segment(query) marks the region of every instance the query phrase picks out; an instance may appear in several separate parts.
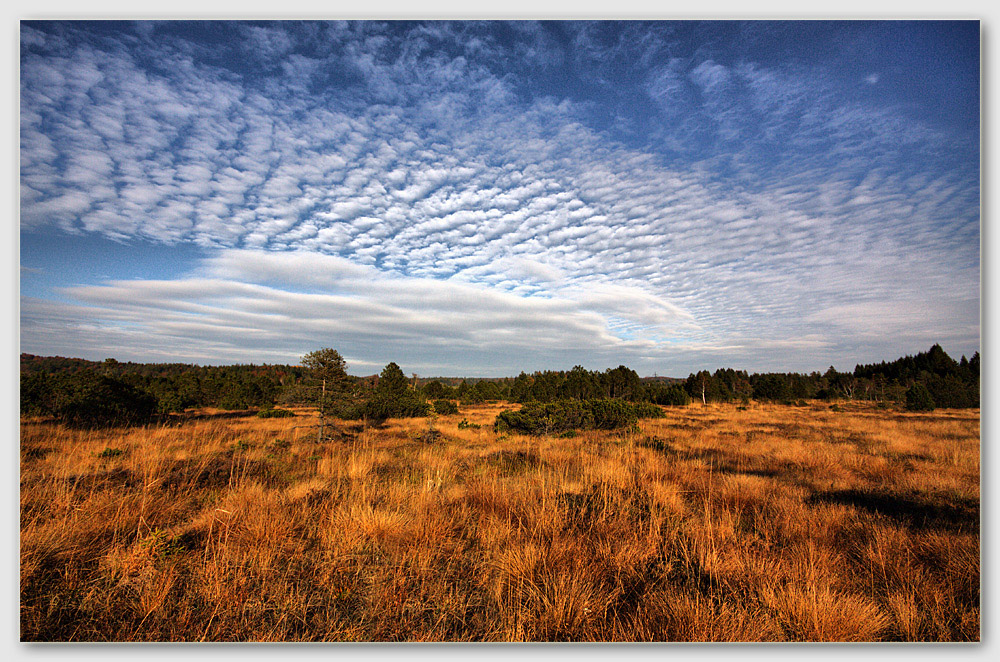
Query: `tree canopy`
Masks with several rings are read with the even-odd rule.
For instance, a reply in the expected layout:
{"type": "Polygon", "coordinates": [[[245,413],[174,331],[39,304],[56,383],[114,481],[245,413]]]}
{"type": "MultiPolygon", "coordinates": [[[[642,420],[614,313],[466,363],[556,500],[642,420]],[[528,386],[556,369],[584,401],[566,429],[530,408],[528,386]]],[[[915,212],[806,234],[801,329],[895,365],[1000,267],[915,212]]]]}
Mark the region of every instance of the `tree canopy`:
{"type": "Polygon", "coordinates": [[[344,386],[348,380],[346,369],[346,362],[337,350],[329,348],[325,348],[308,353],[302,357],[302,364],[311,371],[315,379],[326,380],[328,387],[338,388],[344,386]]]}

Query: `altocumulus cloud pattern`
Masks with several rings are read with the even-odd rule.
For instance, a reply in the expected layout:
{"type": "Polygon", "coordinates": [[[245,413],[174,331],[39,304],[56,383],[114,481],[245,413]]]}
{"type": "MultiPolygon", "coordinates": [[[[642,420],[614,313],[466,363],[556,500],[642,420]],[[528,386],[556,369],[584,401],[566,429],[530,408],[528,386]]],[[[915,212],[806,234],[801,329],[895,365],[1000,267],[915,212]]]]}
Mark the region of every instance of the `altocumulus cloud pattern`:
{"type": "Polygon", "coordinates": [[[940,342],[954,355],[979,350],[979,27],[977,22],[509,22],[221,22],[22,22],[21,26],[21,351],[98,358],[203,362],[292,362],[317,346],[337,346],[358,375],[393,361],[422,374],[504,375],[532,369],[629,365],[640,372],[681,375],[702,367],[812,370],[896,357],[940,342]],[[95,265],[78,267],[80,246],[93,250],[95,265]]]}

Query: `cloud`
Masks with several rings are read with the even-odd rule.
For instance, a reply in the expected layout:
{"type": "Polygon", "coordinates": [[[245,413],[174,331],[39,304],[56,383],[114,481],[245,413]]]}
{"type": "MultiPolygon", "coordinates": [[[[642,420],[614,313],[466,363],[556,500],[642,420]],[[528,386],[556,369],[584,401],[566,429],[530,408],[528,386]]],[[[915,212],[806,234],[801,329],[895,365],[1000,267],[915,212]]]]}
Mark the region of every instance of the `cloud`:
{"type": "MultiPolygon", "coordinates": [[[[498,357],[514,351],[499,340],[523,332],[589,340],[597,356],[661,357],[688,348],[739,347],[747,358],[792,336],[848,355],[851,335],[829,312],[856,305],[895,307],[922,298],[934,331],[975,340],[979,320],[963,307],[961,333],[928,312],[961,294],[978,301],[978,144],[906,115],[896,106],[854,101],[822,67],[803,65],[766,65],[684,45],[689,37],[669,24],[376,23],[213,24],[212,28],[241,37],[211,49],[176,24],[143,24],[135,34],[96,36],[83,24],[66,23],[48,30],[22,23],[21,82],[21,229],[101,233],[110,238],[193,243],[217,251],[195,275],[211,283],[256,283],[261,300],[305,316],[312,301],[332,320],[349,310],[367,327],[387,326],[411,343],[429,329],[469,350],[481,339],[498,357]],[[502,322],[491,328],[473,314],[466,334],[449,333],[426,315],[461,324],[460,313],[478,306],[502,322]],[[599,102],[575,93],[590,84],[604,91],[599,102]],[[624,118],[629,131],[619,135],[608,114],[624,118]]],[[[151,282],[103,284],[68,291],[94,319],[111,319],[134,296],[175,297],[208,306],[190,290],[153,289],[151,282]]],[[[270,330],[263,337],[285,348],[276,315],[242,306],[203,309],[223,321],[238,313],[270,330]]],[[[149,333],[202,334],[205,353],[226,344],[204,321],[171,318],[149,333]]],[[[142,308],[127,324],[158,319],[153,308],[142,308]]],[[[378,362],[357,334],[357,359],[378,362]]]]}
{"type": "MultiPolygon", "coordinates": [[[[598,294],[567,290],[559,296],[522,296],[495,289],[458,282],[387,276],[370,267],[362,267],[337,257],[310,253],[271,253],[235,249],[206,260],[197,273],[174,280],[134,280],[65,288],[63,294],[78,303],[60,308],[57,314],[49,303],[30,298],[22,301],[22,328],[31,335],[21,340],[27,345],[59,336],[61,343],[78,342],[113,353],[125,346],[139,352],[154,347],[174,347],[183,338],[185,356],[220,358],[240,352],[259,362],[256,352],[271,360],[293,361],[318,342],[335,344],[363,366],[412,356],[447,355],[454,370],[484,370],[498,375],[513,370],[519,360],[538,360],[551,354],[586,355],[607,363],[628,344],[609,330],[606,314],[629,315],[611,295],[651,300],[647,295],[621,287],[598,294]],[[132,339],[128,345],[117,344],[124,335],[132,339]]],[[[638,323],[672,324],[678,316],[661,314],[653,318],[641,317],[638,323]]]]}

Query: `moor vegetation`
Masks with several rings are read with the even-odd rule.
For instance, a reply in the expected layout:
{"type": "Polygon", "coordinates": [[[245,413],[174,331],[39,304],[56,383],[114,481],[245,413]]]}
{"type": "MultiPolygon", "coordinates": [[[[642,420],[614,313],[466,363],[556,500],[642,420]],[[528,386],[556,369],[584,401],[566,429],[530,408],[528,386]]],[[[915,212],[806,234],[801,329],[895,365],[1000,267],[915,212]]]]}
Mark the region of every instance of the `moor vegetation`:
{"type": "Polygon", "coordinates": [[[684,380],[642,380],[631,370],[547,372],[505,380],[410,380],[394,362],[372,378],[350,377],[338,352],[323,349],[303,357],[303,367],[164,367],[22,357],[20,623],[23,641],[977,641],[980,637],[980,552],[979,357],[955,363],[937,345],[927,353],[846,373],[749,375],[740,371],[700,372],[684,380]],[[175,395],[192,406],[184,414],[162,403],[175,395]]]}
{"type": "Polygon", "coordinates": [[[325,442],[298,426],[315,418],[315,410],[297,409],[295,418],[205,417],[146,427],[81,430],[41,419],[21,423],[21,639],[27,641],[972,641],[980,639],[979,419],[977,410],[941,410],[928,414],[842,401],[836,408],[813,400],[808,406],[691,404],[618,430],[581,430],[574,434],[526,435],[498,431],[493,424],[505,405],[465,405],[459,414],[387,420],[381,428],[343,421],[325,442]]]}
{"type": "Polygon", "coordinates": [[[904,405],[913,410],[979,407],[980,358],[978,353],[955,362],[938,344],[926,352],[885,363],[857,366],[852,373],[837,372],[832,366],[826,372],[749,374],[744,370],[722,369],[692,373],[687,379],[643,378],[625,366],[594,372],[578,366],[569,371],[543,371],[499,379],[408,379],[399,366],[392,362],[378,375],[359,377],[347,375],[345,361],[335,350],[325,349],[307,354],[301,366],[260,365],[208,366],[121,363],[110,358],[103,362],[21,355],[21,415],[54,417],[72,425],[90,425],[87,412],[94,411],[95,424],[146,423],[159,416],[205,406],[234,411],[298,405],[322,406],[325,414],[337,418],[383,420],[390,417],[425,416],[430,411],[428,401],[456,400],[465,405],[499,401],[522,403],[613,399],[679,407],[690,402],[769,402],[789,404],[805,399],[862,401],[887,405],[904,405]]]}

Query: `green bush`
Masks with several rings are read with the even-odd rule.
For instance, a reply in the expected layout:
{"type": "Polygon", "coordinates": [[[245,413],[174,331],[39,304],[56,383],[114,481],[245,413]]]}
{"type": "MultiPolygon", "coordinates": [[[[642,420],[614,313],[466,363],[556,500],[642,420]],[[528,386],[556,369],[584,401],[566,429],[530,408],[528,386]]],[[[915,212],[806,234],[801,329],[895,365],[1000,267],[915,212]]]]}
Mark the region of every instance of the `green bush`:
{"type": "Polygon", "coordinates": [[[257,417],[262,418],[278,418],[293,417],[296,415],[292,411],[284,409],[265,409],[257,412],[257,417]]]}
{"type": "Polygon", "coordinates": [[[433,408],[435,412],[441,415],[447,415],[460,413],[458,407],[453,401],[449,400],[440,399],[433,402],[433,408]]]}
{"type": "Polygon", "coordinates": [[[634,405],[621,400],[593,400],[586,403],[592,413],[593,421],[593,427],[597,429],[610,430],[629,427],[637,422],[638,418],[634,405]]]}
{"type": "Polygon", "coordinates": [[[364,403],[360,409],[361,417],[374,424],[380,424],[390,418],[411,418],[428,416],[430,412],[430,405],[414,397],[405,395],[397,398],[377,394],[364,403]]]}
{"type": "Polygon", "coordinates": [[[666,415],[662,409],[654,404],[643,402],[638,402],[631,405],[638,419],[664,418],[666,415]]]}
{"type": "Polygon", "coordinates": [[[498,415],[494,425],[498,431],[511,431],[524,434],[539,435],[557,434],[570,429],[592,429],[594,425],[593,414],[585,402],[573,400],[564,400],[548,403],[527,403],[518,411],[507,410],[498,415]]]}
{"type": "Polygon", "coordinates": [[[647,403],[632,403],[615,399],[597,400],[561,400],[548,403],[527,403],[518,411],[507,410],[498,415],[494,425],[498,432],[510,431],[523,434],[540,435],[560,434],[572,430],[600,429],[605,430],[632,428],[639,418],[663,417],[663,412],[658,406],[647,403]]]}

